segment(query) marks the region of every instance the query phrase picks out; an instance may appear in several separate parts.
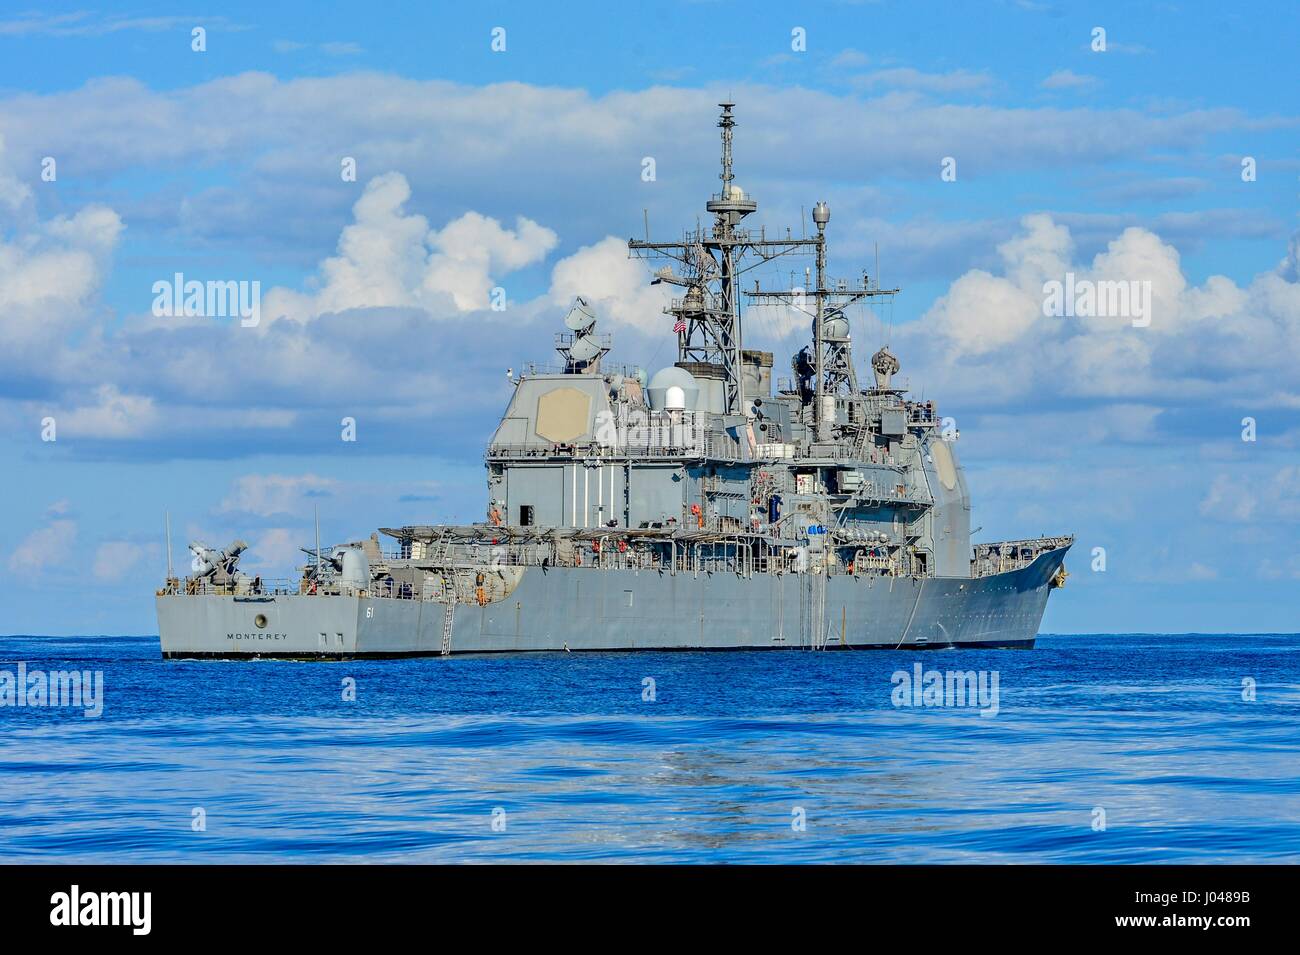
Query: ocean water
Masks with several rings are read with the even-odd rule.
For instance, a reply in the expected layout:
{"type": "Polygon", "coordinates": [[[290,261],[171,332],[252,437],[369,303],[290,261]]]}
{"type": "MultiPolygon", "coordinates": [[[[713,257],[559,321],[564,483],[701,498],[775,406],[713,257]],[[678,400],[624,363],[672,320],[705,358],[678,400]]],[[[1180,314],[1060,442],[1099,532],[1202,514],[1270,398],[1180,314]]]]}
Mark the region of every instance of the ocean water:
{"type": "Polygon", "coordinates": [[[1034,651],[607,653],[330,663],[161,661],[156,638],[0,638],[0,670],[102,670],[105,708],[97,720],[69,708],[0,706],[0,858],[7,862],[671,862],[675,863],[960,862],[1300,862],[1300,635],[1096,635],[1041,638],[1034,651]],[[998,678],[997,707],[895,705],[894,673],[974,669],[998,678]],[[1246,678],[1255,683],[1255,700],[1242,699],[1246,678]],[[355,681],[355,700],[343,699],[348,680],[355,681]]]}

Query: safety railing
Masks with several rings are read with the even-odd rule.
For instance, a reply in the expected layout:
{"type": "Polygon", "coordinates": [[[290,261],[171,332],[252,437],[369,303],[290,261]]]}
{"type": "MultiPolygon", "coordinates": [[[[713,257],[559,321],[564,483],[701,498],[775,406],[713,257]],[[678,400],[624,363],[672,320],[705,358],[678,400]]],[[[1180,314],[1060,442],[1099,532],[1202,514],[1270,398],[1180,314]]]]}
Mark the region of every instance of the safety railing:
{"type": "Polygon", "coordinates": [[[977,578],[1015,571],[1028,566],[1044,553],[1072,544],[1075,538],[1066,536],[978,544],[974,548],[971,564],[972,576],[977,578]]]}

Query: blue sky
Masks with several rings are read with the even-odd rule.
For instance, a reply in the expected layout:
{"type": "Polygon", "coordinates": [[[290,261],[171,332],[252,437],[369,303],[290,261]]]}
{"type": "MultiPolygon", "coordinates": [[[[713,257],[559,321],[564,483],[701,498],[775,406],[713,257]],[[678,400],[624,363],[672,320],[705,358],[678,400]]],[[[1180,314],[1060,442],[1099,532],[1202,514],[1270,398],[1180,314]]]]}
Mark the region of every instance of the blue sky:
{"type": "MultiPolygon", "coordinates": [[[[482,517],[481,448],[509,394],[503,368],[547,356],[565,301],[578,291],[596,299],[621,361],[666,364],[672,349],[658,296],[619,245],[648,218],[659,235],[692,225],[717,181],[716,102],[737,100],[737,180],[760,200],[756,222],[784,228],[820,198],[831,203],[832,272],[874,268],[904,291],[890,316],[856,316],[860,360],[889,336],[911,384],[957,419],[981,540],[1071,531],[1079,537],[1069,587],[1049,607],[1045,631],[1296,630],[1300,601],[1300,303],[1295,244],[1300,206],[1300,110],[1292,65],[1300,11],[1294,4],[1072,4],[756,3],[639,5],[435,5],[223,4],[219,16],[178,15],[166,6],[46,5],[0,13],[0,446],[0,633],[154,633],[151,593],[163,573],[162,510],[171,510],[177,556],[190,536],[251,541],[250,563],[267,574],[290,574],[297,545],[310,543],[313,506],[332,540],[406,522],[482,517]],[[1153,326],[1043,318],[1040,283],[1065,272],[1153,283],[1153,326]],[[255,330],[222,318],[156,318],[151,286],[179,272],[188,278],[261,282],[266,320],[255,330]],[[511,307],[491,312],[485,293],[505,287],[511,307]],[[357,419],[357,441],[340,441],[342,417],[357,419]],[[56,419],[57,441],[41,441],[43,418],[56,419]],[[1256,419],[1257,441],[1242,441],[1242,418],[1256,419]],[[356,182],[339,176],[343,157],[356,159],[356,182]],[[1091,570],[1093,547],[1106,549],[1106,571],[1091,570]],[[956,159],[956,181],[940,179],[943,158],[956,159]],[[193,27],[206,30],[206,51],[191,49],[193,27]],[[493,28],[505,28],[505,52],[491,50],[493,28]],[[1106,29],[1106,51],[1092,50],[1094,27],[1106,29]],[[641,179],[644,157],[655,158],[655,181],[641,179]]],[[[747,334],[785,361],[801,334],[779,315],[753,314],[747,334]]]]}

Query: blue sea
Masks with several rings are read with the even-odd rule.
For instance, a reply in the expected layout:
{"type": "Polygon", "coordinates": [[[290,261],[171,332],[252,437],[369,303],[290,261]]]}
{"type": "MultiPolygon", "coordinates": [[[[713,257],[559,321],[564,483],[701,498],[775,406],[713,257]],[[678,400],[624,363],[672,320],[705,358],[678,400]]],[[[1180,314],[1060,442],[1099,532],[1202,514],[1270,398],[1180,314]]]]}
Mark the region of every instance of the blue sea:
{"type": "Polygon", "coordinates": [[[0,706],[0,857],[6,862],[170,862],[1143,863],[1300,862],[1300,635],[1095,635],[1042,637],[1033,651],[623,653],[464,657],[341,663],[162,661],[156,638],[0,638],[0,670],[90,670],[104,674],[103,713],[97,720],[71,708],[0,706]],[[997,713],[987,706],[931,705],[897,688],[918,662],[925,671],[981,671],[998,681],[997,713]]]}

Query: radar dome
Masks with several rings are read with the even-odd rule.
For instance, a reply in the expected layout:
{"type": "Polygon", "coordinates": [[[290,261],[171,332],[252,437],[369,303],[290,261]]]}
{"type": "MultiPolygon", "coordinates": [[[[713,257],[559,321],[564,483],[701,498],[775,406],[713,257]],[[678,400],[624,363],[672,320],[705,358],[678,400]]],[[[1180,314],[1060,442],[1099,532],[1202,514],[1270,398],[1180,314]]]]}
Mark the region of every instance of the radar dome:
{"type": "Polygon", "coordinates": [[[825,336],[835,339],[847,339],[849,336],[850,327],[847,319],[841,316],[838,316],[825,321],[823,325],[823,332],[825,336]]]}
{"type": "Polygon", "coordinates": [[[692,374],[684,369],[673,366],[661,369],[652,376],[647,389],[650,406],[654,410],[696,410],[700,389],[698,383],[692,374]],[[669,404],[670,397],[678,403],[669,404]]]}

